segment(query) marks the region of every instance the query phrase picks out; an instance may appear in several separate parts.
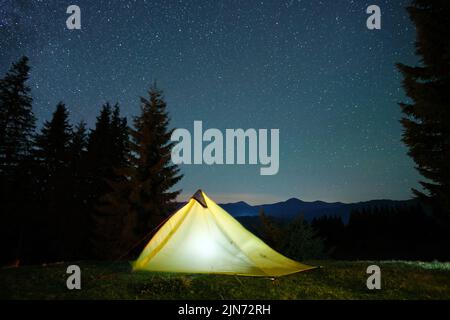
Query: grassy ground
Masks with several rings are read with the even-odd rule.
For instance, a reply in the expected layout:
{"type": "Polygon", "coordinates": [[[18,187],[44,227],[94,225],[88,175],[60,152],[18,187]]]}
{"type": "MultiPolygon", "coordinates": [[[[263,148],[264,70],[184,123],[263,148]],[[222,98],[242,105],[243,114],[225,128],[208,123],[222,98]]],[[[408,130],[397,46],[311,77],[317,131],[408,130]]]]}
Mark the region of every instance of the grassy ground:
{"type": "Polygon", "coordinates": [[[73,263],[80,265],[82,272],[82,289],[69,291],[66,287],[66,264],[43,266],[29,266],[0,270],[0,298],[5,299],[450,299],[450,263],[425,263],[396,261],[374,262],[321,261],[314,263],[324,266],[322,268],[275,279],[211,275],[196,275],[164,274],[143,272],[131,273],[128,263],[109,264],[105,263],[85,262],[73,263]],[[366,269],[371,263],[381,266],[382,290],[368,290],[366,286],[366,269]]]}

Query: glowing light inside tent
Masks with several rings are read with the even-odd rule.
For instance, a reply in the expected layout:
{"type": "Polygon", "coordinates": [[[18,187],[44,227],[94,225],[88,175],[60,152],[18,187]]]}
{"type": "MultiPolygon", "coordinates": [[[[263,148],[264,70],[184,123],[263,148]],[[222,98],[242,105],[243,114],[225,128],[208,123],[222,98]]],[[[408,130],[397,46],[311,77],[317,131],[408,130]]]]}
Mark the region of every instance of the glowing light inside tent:
{"type": "Polygon", "coordinates": [[[215,255],[217,254],[217,247],[214,243],[213,239],[206,234],[196,235],[191,241],[193,251],[197,254],[199,258],[211,258],[215,255]]]}

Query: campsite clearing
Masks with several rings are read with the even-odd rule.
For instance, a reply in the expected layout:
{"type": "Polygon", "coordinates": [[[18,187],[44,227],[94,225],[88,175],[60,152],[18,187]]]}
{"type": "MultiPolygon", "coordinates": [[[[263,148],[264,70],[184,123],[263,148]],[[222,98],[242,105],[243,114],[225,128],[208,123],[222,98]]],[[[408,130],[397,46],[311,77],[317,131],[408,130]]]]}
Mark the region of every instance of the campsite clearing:
{"type": "Polygon", "coordinates": [[[0,269],[0,299],[183,299],[359,299],[450,299],[450,263],[426,263],[395,261],[378,262],[324,261],[307,261],[312,265],[322,265],[322,268],[281,277],[273,281],[267,278],[218,275],[171,274],[147,272],[132,272],[129,264],[125,262],[112,264],[103,262],[76,262],[64,264],[44,266],[29,266],[7,269],[0,269]],[[66,267],[71,264],[78,264],[82,271],[81,290],[67,290],[66,285],[66,267]],[[372,264],[380,265],[382,286],[382,290],[368,290],[366,286],[366,267],[372,264]]]}

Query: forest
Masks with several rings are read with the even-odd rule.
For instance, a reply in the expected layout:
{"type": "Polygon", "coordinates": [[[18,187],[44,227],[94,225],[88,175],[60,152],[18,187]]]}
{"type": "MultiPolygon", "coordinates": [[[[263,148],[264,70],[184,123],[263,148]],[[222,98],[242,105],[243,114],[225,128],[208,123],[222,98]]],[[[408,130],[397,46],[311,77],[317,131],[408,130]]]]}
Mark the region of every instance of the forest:
{"type": "Polygon", "coordinates": [[[394,260],[449,261],[450,253],[448,249],[450,245],[450,237],[447,228],[439,223],[421,204],[402,207],[379,207],[375,206],[351,211],[348,223],[344,223],[341,216],[325,215],[306,221],[301,213],[294,220],[290,221],[266,215],[262,209],[257,219],[246,217],[240,218],[241,222],[246,225],[274,248],[299,261],[314,259],[359,260],[394,260]]]}
{"type": "Polygon", "coordinates": [[[134,119],[131,127],[121,115],[119,105],[104,104],[100,109],[94,128],[88,130],[84,122],[70,124],[68,109],[62,101],[56,106],[51,119],[47,120],[38,132],[36,128],[30,88],[27,84],[30,70],[27,57],[21,57],[0,81],[1,127],[0,171],[1,177],[1,229],[2,263],[17,264],[79,259],[126,259],[134,252],[130,246],[144,241],[152,230],[172,211],[178,191],[172,191],[172,187],[181,179],[178,168],[170,162],[171,142],[165,103],[161,91],[154,86],[150,88],[148,98],[141,98],[141,114],[134,119]]]}

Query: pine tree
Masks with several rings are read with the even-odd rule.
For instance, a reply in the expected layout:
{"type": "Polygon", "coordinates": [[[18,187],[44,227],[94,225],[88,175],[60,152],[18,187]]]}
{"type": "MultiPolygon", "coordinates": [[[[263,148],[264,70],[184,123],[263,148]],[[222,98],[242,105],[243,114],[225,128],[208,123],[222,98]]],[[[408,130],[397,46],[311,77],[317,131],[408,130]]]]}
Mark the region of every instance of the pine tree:
{"type": "Polygon", "coordinates": [[[332,255],[334,257],[338,257],[341,252],[340,251],[344,241],[345,230],[345,226],[340,216],[331,216],[325,215],[313,219],[311,223],[312,228],[319,238],[323,239],[325,248],[328,255],[332,255]]]}
{"type": "Polygon", "coordinates": [[[87,134],[86,123],[82,121],[77,124],[72,133],[69,150],[69,176],[66,177],[70,182],[67,191],[71,197],[66,210],[67,216],[64,222],[66,226],[64,235],[66,244],[65,253],[66,259],[81,259],[89,256],[89,244],[88,240],[91,223],[88,202],[89,198],[87,166],[86,158],[87,152],[87,134]]]}
{"type": "Polygon", "coordinates": [[[32,99],[30,95],[30,89],[26,82],[29,77],[28,57],[22,57],[18,62],[13,65],[4,78],[0,80],[0,173],[4,176],[11,176],[21,161],[30,154],[32,146],[35,126],[35,118],[32,109],[32,99]]]}
{"type": "Polygon", "coordinates": [[[118,256],[123,248],[128,242],[124,241],[125,235],[132,235],[131,231],[127,230],[127,226],[131,225],[132,217],[128,217],[128,202],[126,198],[115,201],[119,196],[112,196],[113,192],[119,193],[121,187],[127,188],[125,174],[129,164],[130,152],[129,130],[126,118],[120,116],[120,107],[116,104],[113,109],[108,102],[103,106],[94,129],[89,136],[88,156],[89,180],[91,193],[90,207],[93,223],[90,238],[93,254],[97,258],[113,258],[118,256]]]}
{"type": "Polygon", "coordinates": [[[416,52],[421,58],[421,66],[409,66],[402,64],[396,64],[403,75],[403,86],[409,98],[411,98],[411,103],[399,103],[405,116],[401,121],[404,128],[403,140],[409,149],[409,154],[414,160],[421,175],[427,179],[420,183],[428,193],[413,189],[415,195],[438,206],[443,217],[450,221],[450,53],[450,2],[446,0],[415,0],[408,10],[409,14],[417,29],[416,52]]]}
{"type": "Polygon", "coordinates": [[[310,224],[305,221],[303,216],[301,214],[290,223],[285,232],[285,244],[281,251],[293,259],[301,261],[314,258],[323,258],[324,254],[324,245],[323,240],[318,237],[317,236],[310,224]]]}
{"type": "Polygon", "coordinates": [[[87,151],[87,144],[88,140],[86,124],[83,120],[76,125],[72,134],[70,146],[70,152],[71,162],[72,168],[74,175],[80,175],[84,170],[84,163],[87,151]]]}
{"type": "Polygon", "coordinates": [[[129,155],[129,130],[126,118],[120,116],[120,107],[116,104],[113,109],[108,102],[102,108],[96,122],[95,127],[89,135],[88,142],[88,148],[87,158],[91,187],[90,191],[94,205],[98,202],[99,198],[107,192],[111,191],[108,180],[114,180],[117,175],[115,169],[123,167],[128,163],[129,155]]]}
{"type": "Polygon", "coordinates": [[[88,175],[87,168],[87,156],[88,136],[85,122],[81,120],[75,127],[71,136],[69,150],[69,163],[72,182],[72,201],[74,206],[86,209],[89,195],[87,189],[88,185],[87,176],[88,175]]]}
{"type": "Polygon", "coordinates": [[[98,259],[108,259],[106,260],[125,258],[129,255],[133,245],[139,240],[135,230],[137,222],[137,218],[129,199],[131,192],[131,184],[126,178],[127,169],[124,168],[118,171],[124,172],[123,180],[116,179],[115,181],[110,181],[109,185],[113,191],[107,193],[100,198],[100,202],[93,216],[94,226],[93,232],[91,240],[93,248],[93,255],[98,259]]]}
{"type": "Polygon", "coordinates": [[[272,219],[266,215],[262,206],[259,210],[259,217],[261,224],[261,228],[260,232],[265,242],[270,246],[276,250],[280,250],[284,247],[285,243],[285,236],[284,231],[281,226],[272,219]]]}
{"type": "Polygon", "coordinates": [[[27,84],[30,69],[27,57],[22,57],[18,62],[14,63],[4,77],[0,81],[0,222],[0,249],[1,253],[0,262],[10,262],[14,260],[19,261],[22,254],[23,236],[25,232],[24,224],[29,207],[33,206],[32,200],[33,194],[33,176],[29,169],[32,163],[30,155],[32,147],[35,127],[35,118],[32,111],[32,99],[29,86],[27,84]]]}
{"type": "Polygon", "coordinates": [[[68,227],[67,218],[71,203],[71,194],[72,182],[70,168],[70,157],[72,133],[72,129],[68,119],[69,115],[65,105],[61,102],[57,106],[50,121],[46,121],[40,133],[36,139],[36,147],[35,156],[38,162],[38,170],[37,174],[40,186],[41,220],[41,229],[45,230],[48,252],[48,259],[54,259],[61,258],[64,252],[65,243],[65,228],[68,227]]]}
{"type": "Polygon", "coordinates": [[[113,162],[112,165],[117,168],[122,168],[128,166],[129,162],[130,143],[129,138],[129,129],[126,117],[121,117],[120,112],[120,108],[117,103],[114,107],[111,118],[111,125],[112,147],[113,156],[112,159],[113,162]]]}
{"type": "Polygon", "coordinates": [[[37,148],[36,152],[36,156],[42,166],[48,174],[48,178],[52,178],[57,171],[67,168],[69,161],[72,132],[72,128],[69,122],[69,113],[64,103],[60,102],[56,107],[51,120],[45,122],[40,134],[36,139],[36,144],[37,148]]]}
{"type": "Polygon", "coordinates": [[[182,177],[177,166],[171,163],[171,150],[174,144],[170,139],[172,132],[169,128],[169,119],[162,91],[157,88],[155,84],[149,91],[149,99],[141,98],[141,115],[135,118],[134,123],[135,129],[131,131],[132,141],[132,151],[136,155],[131,162],[134,171],[131,178],[132,190],[130,197],[137,219],[137,234],[140,238],[157,226],[166,216],[175,209],[174,202],[180,191],[171,189],[182,177]]]}
{"type": "Polygon", "coordinates": [[[132,139],[130,143],[129,163],[120,170],[122,178],[111,182],[112,192],[104,196],[101,208],[103,223],[99,223],[100,228],[98,233],[104,237],[105,243],[102,252],[106,254],[105,258],[111,258],[124,257],[131,245],[142,239],[158,226],[165,217],[175,209],[173,201],[180,192],[171,190],[182,177],[179,173],[178,167],[172,164],[170,155],[173,144],[170,139],[169,120],[165,102],[161,91],[154,86],[149,91],[149,99],[141,98],[141,113],[134,121],[134,130],[130,130],[132,139]],[[118,230],[112,234],[110,230],[118,230]]]}
{"type": "Polygon", "coordinates": [[[88,139],[87,163],[89,179],[89,206],[94,207],[98,202],[101,195],[109,190],[106,180],[112,176],[112,163],[115,156],[112,145],[111,114],[111,107],[109,103],[106,103],[102,108],[96,122],[95,127],[90,133],[88,139]]]}

